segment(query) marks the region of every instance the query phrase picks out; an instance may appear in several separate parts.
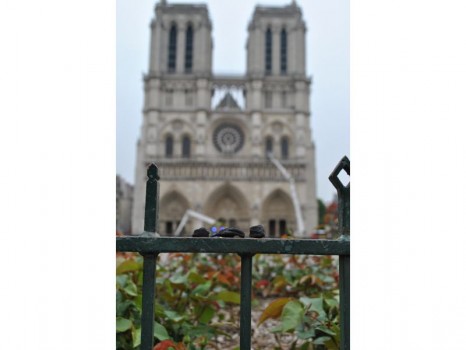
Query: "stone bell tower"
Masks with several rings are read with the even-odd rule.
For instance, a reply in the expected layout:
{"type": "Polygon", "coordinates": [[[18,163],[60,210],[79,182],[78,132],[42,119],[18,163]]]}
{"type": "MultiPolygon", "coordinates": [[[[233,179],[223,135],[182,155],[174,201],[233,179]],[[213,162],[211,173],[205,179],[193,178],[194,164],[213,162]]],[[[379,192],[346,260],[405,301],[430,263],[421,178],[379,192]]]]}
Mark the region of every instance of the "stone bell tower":
{"type": "Polygon", "coordinates": [[[306,25],[302,17],[301,10],[293,0],[290,5],[279,7],[256,6],[254,13],[248,27],[247,54],[247,76],[250,80],[247,103],[248,108],[251,112],[253,120],[257,121],[254,126],[252,132],[268,150],[285,165],[292,166],[304,165],[302,183],[298,183],[298,194],[302,209],[305,225],[309,231],[317,225],[317,204],[315,178],[315,154],[310,125],[310,106],[309,101],[311,80],[306,74],[306,61],[305,57],[306,47],[306,25]]]}
{"type": "MultiPolygon", "coordinates": [[[[295,231],[297,225],[292,193],[288,181],[265,155],[271,151],[295,180],[298,201],[306,229],[309,233],[317,224],[317,205],[315,191],[314,160],[314,147],[311,139],[309,102],[310,80],[305,73],[305,27],[300,9],[295,4],[279,7],[256,7],[248,28],[247,51],[247,72],[243,75],[212,74],[212,26],[206,5],[171,4],[161,0],[155,7],[155,18],[151,24],[151,34],[149,72],[144,76],[145,98],[143,112],[143,121],[137,147],[137,157],[132,224],[132,234],[143,232],[146,168],[152,161],[158,165],[160,176],[160,207],[158,232],[162,235],[172,235],[186,210],[190,209],[246,231],[250,225],[263,224],[268,235],[273,237],[290,230],[295,231]]],[[[207,224],[192,220],[184,230],[186,235],[196,228],[207,224]]]]}
{"type": "MultiPolygon", "coordinates": [[[[211,94],[209,83],[212,73],[212,26],[206,5],[190,5],[178,4],[168,5],[166,1],[160,1],[155,8],[155,17],[150,26],[151,32],[149,71],[144,77],[144,85],[145,97],[143,113],[143,123],[137,146],[137,159],[135,179],[135,193],[133,211],[133,225],[132,232],[135,234],[143,231],[146,167],[148,162],[155,162],[160,166],[159,160],[164,159],[175,165],[178,160],[205,153],[202,141],[205,137],[204,126],[210,108],[211,94]]],[[[185,202],[183,205],[175,205],[170,216],[174,224],[180,220],[187,206],[185,202]]],[[[163,174],[164,167],[160,170],[163,174]]],[[[161,180],[167,180],[166,176],[161,180]]]]}

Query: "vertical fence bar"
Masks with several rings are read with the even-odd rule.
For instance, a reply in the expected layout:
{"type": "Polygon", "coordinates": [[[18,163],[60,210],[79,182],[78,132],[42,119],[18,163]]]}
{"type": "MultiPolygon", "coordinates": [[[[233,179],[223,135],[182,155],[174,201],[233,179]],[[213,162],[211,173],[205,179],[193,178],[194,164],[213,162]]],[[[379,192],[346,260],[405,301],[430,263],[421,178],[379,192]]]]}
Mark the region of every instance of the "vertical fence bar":
{"type": "Polygon", "coordinates": [[[241,257],[241,289],[240,320],[240,350],[251,350],[251,299],[252,289],[251,285],[252,281],[252,260],[253,254],[242,254],[241,257]]]}
{"type": "Polygon", "coordinates": [[[141,320],[141,350],[153,350],[154,335],[153,337],[154,323],[155,293],[156,260],[157,255],[149,254],[144,256],[143,269],[142,305],[141,320]]]}
{"type": "MultiPolygon", "coordinates": [[[[339,279],[340,301],[340,346],[341,350],[350,350],[350,255],[339,255],[339,279]]],[[[350,241],[350,182],[345,187],[338,178],[338,174],[343,170],[350,176],[350,160],[345,156],[341,160],[328,178],[337,190],[338,198],[338,215],[340,240],[350,241]]]]}
{"type": "Polygon", "coordinates": [[[339,258],[339,271],[340,307],[340,336],[341,350],[350,350],[350,256],[346,255],[340,255],[339,258]]]}
{"type": "MultiPolygon", "coordinates": [[[[141,350],[152,350],[154,341],[154,319],[155,297],[156,258],[158,254],[143,254],[143,275],[142,298],[141,327],[141,350]]],[[[158,174],[158,170],[155,164],[151,164],[147,171],[148,178],[146,188],[145,216],[144,223],[144,231],[143,235],[155,236],[158,218],[158,193],[159,186],[158,182],[159,178],[158,174]]]]}

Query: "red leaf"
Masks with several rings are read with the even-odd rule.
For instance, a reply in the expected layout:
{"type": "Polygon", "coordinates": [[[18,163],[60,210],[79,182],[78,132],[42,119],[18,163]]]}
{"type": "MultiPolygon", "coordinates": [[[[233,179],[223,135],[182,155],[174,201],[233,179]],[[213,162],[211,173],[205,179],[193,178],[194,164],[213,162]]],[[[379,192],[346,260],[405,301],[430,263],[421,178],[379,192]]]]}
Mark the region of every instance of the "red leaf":
{"type": "Polygon", "coordinates": [[[171,348],[175,350],[185,350],[185,348],[183,344],[181,343],[175,343],[171,340],[165,340],[161,342],[154,346],[153,350],[168,350],[171,348]]]}

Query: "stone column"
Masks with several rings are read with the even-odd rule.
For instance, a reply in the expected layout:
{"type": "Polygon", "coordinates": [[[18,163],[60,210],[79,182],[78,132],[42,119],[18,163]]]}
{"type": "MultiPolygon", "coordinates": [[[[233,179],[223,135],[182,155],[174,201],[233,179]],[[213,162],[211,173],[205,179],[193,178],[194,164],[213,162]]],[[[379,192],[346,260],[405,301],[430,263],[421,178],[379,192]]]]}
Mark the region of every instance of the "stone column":
{"type": "Polygon", "coordinates": [[[305,53],[306,49],[305,40],[305,27],[304,25],[300,25],[297,29],[296,34],[296,52],[295,50],[296,58],[296,73],[300,74],[305,75],[306,71],[305,66],[305,53]]]}
{"type": "Polygon", "coordinates": [[[211,102],[210,87],[209,81],[206,79],[198,79],[196,83],[197,89],[197,102],[196,104],[198,109],[209,110],[211,102]]]}
{"type": "Polygon", "coordinates": [[[272,74],[275,75],[279,75],[280,73],[280,27],[276,26],[272,27],[272,74]]]}
{"type": "Polygon", "coordinates": [[[193,29],[194,29],[193,45],[194,45],[193,60],[193,72],[197,73],[198,72],[203,72],[207,71],[207,60],[209,53],[206,37],[207,37],[207,29],[204,23],[201,22],[199,25],[195,25],[193,29]]]}
{"type": "Polygon", "coordinates": [[[252,145],[251,154],[256,157],[260,157],[263,156],[263,151],[262,146],[263,144],[261,138],[261,113],[259,112],[255,112],[253,113],[252,114],[252,126],[251,135],[252,145]]]}
{"type": "Polygon", "coordinates": [[[293,75],[293,74],[297,73],[297,63],[296,65],[297,58],[297,54],[298,50],[296,40],[296,29],[291,27],[288,31],[288,58],[287,56],[288,62],[288,73],[293,75]]]}
{"type": "Polygon", "coordinates": [[[305,132],[308,128],[309,127],[305,124],[307,119],[303,113],[296,113],[295,116],[296,123],[295,128],[295,134],[296,156],[299,157],[304,157],[306,154],[306,140],[307,133],[305,132]]]}
{"type": "Polygon", "coordinates": [[[160,79],[153,79],[154,78],[151,79],[145,83],[145,108],[159,108],[162,106],[161,93],[161,84],[160,79]]]}
{"type": "Polygon", "coordinates": [[[162,37],[163,31],[162,27],[161,22],[157,20],[153,20],[151,24],[151,43],[150,47],[149,70],[151,72],[160,73],[163,69],[163,64],[165,61],[162,56],[164,52],[162,44],[162,37]]]}
{"type": "Polygon", "coordinates": [[[262,81],[258,80],[254,80],[251,84],[251,88],[250,95],[251,93],[250,104],[250,109],[254,111],[261,110],[262,108],[262,81]]]}
{"type": "Polygon", "coordinates": [[[206,152],[206,127],[207,113],[204,111],[198,111],[196,115],[196,129],[195,133],[196,151],[196,157],[202,158],[201,157],[205,156],[206,152]]]}
{"type": "Polygon", "coordinates": [[[184,23],[179,23],[178,27],[177,40],[176,66],[176,71],[179,75],[180,74],[184,73],[185,55],[186,30],[186,27],[184,23]]]}

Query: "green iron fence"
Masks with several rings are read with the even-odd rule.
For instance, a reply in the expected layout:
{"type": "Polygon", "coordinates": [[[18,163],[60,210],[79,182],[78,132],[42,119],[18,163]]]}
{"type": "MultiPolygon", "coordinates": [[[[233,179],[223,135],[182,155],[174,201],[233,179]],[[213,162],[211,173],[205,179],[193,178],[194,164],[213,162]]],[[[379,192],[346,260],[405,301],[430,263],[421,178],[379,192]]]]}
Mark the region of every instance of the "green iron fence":
{"type": "Polygon", "coordinates": [[[153,334],[154,324],[156,261],[158,254],[175,252],[188,253],[234,253],[241,256],[240,329],[240,350],[251,350],[251,303],[252,259],[255,254],[294,254],[317,255],[339,255],[340,322],[340,346],[342,350],[350,350],[350,183],[343,185],[337,176],[343,169],[349,176],[350,172],[350,160],[345,156],[338,164],[329,178],[337,191],[338,197],[339,240],[294,239],[290,240],[262,238],[246,238],[240,239],[226,238],[155,237],[158,217],[158,204],[159,182],[158,170],[155,164],[150,165],[147,172],[147,181],[144,232],[138,236],[116,237],[116,251],[121,252],[139,252],[143,257],[143,275],[142,298],[141,327],[141,350],[152,350],[154,345],[154,338],[153,334]]]}

